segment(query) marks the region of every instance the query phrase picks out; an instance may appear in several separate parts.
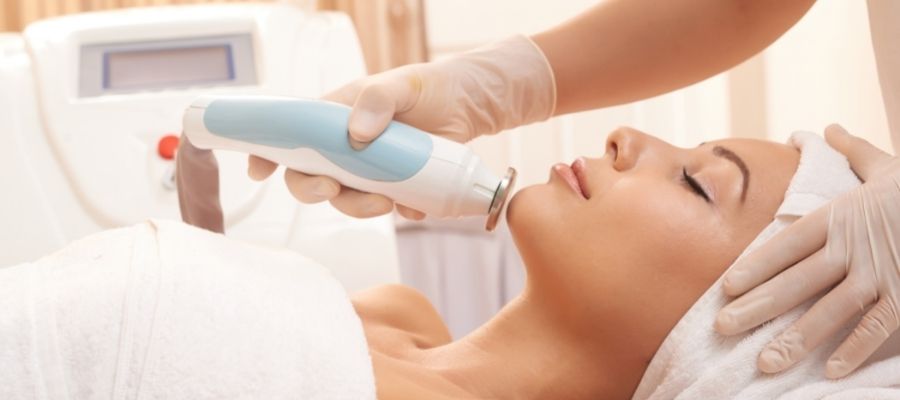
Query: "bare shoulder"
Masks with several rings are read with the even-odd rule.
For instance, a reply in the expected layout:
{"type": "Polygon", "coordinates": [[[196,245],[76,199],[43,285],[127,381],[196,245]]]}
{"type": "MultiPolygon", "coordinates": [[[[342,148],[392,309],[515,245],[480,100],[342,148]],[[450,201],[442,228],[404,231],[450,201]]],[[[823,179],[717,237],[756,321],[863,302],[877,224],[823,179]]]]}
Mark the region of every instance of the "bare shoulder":
{"type": "Polygon", "coordinates": [[[410,333],[418,344],[427,347],[432,347],[448,343],[452,340],[449,331],[435,308],[422,293],[411,287],[398,284],[380,286],[365,290],[355,294],[351,298],[352,303],[367,330],[374,328],[392,328],[410,333]]]}

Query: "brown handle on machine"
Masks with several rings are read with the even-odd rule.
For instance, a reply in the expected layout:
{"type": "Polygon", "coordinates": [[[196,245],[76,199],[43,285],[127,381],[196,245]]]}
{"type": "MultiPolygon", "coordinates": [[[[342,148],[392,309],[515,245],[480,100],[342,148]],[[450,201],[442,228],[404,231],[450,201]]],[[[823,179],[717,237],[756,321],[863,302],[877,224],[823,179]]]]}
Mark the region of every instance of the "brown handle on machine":
{"type": "Polygon", "coordinates": [[[182,135],[180,145],[176,154],[176,182],[178,194],[180,211],[184,222],[216,233],[224,233],[224,218],[219,195],[219,172],[217,160],[211,150],[202,150],[192,145],[186,135],[182,135]]]}

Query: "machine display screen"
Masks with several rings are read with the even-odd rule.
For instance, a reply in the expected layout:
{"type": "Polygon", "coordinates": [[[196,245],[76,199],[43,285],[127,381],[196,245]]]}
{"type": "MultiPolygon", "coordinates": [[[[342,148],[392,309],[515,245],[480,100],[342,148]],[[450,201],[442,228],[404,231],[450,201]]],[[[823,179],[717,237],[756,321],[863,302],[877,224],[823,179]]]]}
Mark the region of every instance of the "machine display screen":
{"type": "Polygon", "coordinates": [[[235,77],[234,65],[231,46],[227,45],[216,45],[218,46],[123,51],[106,53],[104,57],[104,70],[103,85],[104,89],[146,89],[183,86],[232,81],[235,77]]]}
{"type": "Polygon", "coordinates": [[[136,93],[171,92],[186,92],[204,88],[227,86],[252,86],[258,84],[253,32],[245,32],[226,35],[196,36],[155,40],[146,38],[110,43],[84,43],[80,49],[78,95],[83,98],[136,93]]]}

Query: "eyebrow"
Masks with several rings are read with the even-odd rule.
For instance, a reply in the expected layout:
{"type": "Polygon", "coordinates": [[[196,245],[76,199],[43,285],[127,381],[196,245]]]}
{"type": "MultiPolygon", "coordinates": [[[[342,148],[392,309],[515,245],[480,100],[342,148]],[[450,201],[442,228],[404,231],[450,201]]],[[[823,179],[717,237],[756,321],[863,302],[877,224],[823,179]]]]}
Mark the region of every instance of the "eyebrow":
{"type": "Polygon", "coordinates": [[[713,154],[733,162],[737,166],[743,176],[741,199],[741,203],[745,200],[750,177],[750,173],[746,164],[737,154],[730,150],[721,146],[715,146],[713,149],[713,154]]]}

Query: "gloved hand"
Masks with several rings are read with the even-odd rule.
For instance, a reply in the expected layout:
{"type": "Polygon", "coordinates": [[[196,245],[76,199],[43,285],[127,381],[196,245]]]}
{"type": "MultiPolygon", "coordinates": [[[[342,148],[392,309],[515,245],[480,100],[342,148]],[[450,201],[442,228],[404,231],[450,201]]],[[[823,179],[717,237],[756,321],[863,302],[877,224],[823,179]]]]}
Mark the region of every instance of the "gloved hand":
{"type": "MultiPolygon", "coordinates": [[[[555,84],[552,70],[539,48],[527,37],[517,36],[436,62],[408,65],[358,80],[327,95],[324,99],[353,106],[348,125],[351,145],[359,150],[382,133],[393,118],[428,132],[463,143],[479,136],[546,119],[552,115],[555,107],[555,84]]],[[[333,206],[349,215],[357,217],[372,217],[390,212],[394,206],[393,201],[387,197],[343,187],[334,179],[323,176],[311,176],[289,169],[284,176],[290,192],[301,202],[312,203],[330,200],[333,206]]],[[[252,179],[261,180],[272,174],[276,164],[251,156],[248,172],[252,179]]],[[[398,211],[407,218],[421,219],[425,214],[398,205],[398,211]]]]}
{"type": "Polygon", "coordinates": [[[831,203],[801,218],[732,268],[724,277],[724,292],[730,296],[744,294],[719,311],[715,327],[722,334],[734,334],[750,329],[786,312],[824,290],[833,287],[792,326],[767,345],[758,357],[758,368],[769,374],[787,369],[832,336],[852,318],[866,311],[858,325],[829,358],[826,365],[826,376],[833,379],[846,376],[860,365],[898,328],[900,305],[900,159],[883,152],[862,139],[850,135],[838,125],[826,127],[826,138],[829,144],[847,156],[854,171],[865,183],[858,188],[837,198],[831,203]]]}

